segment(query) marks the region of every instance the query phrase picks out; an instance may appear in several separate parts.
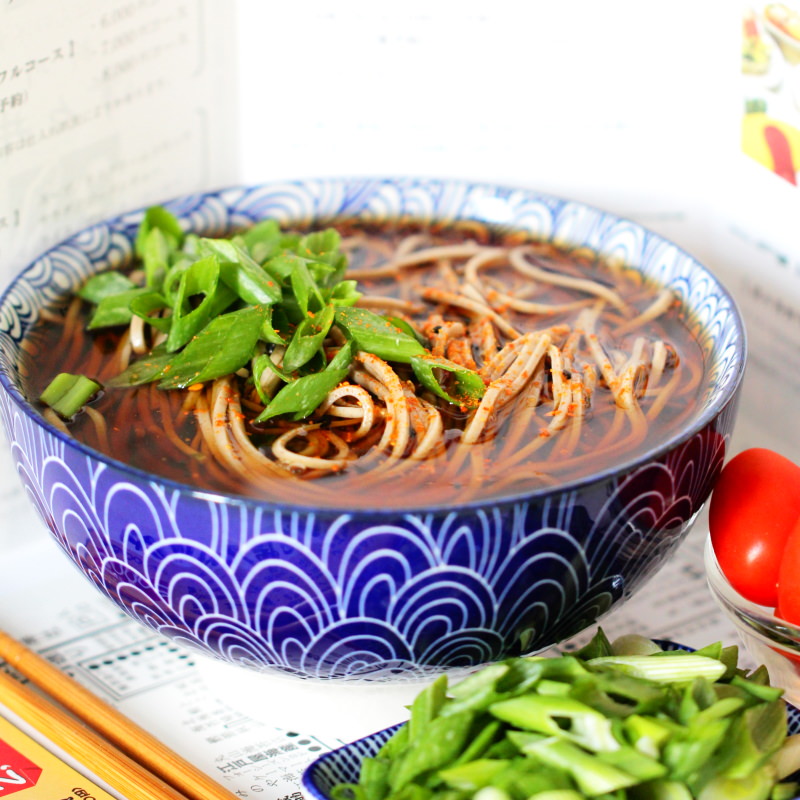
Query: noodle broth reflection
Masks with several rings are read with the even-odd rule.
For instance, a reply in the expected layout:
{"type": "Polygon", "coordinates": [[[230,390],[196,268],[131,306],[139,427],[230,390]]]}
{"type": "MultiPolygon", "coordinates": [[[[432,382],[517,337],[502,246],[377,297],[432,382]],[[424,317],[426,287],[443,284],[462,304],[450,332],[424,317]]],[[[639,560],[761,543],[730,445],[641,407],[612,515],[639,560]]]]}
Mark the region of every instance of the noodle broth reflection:
{"type": "MultiPolygon", "coordinates": [[[[309,418],[295,421],[285,414],[257,423],[265,398],[277,392],[285,347],[266,341],[260,346],[275,366],[256,377],[250,369],[180,390],[162,390],[153,384],[132,388],[108,388],[67,426],[70,434],[120,461],[202,489],[228,491],[291,503],[359,507],[409,507],[460,502],[524,492],[571,481],[634,457],[666,438],[694,413],[703,385],[702,353],[689,331],[685,310],[669,290],[647,283],[637,271],[595,257],[590,251],[566,251],[528,241],[523,234],[497,235],[477,224],[447,229],[370,230],[348,221],[338,224],[350,265],[346,277],[358,280],[362,295],[356,305],[386,317],[402,331],[415,337],[431,355],[480,375],[486,390],[477,402],[450,402],[422,385],[407,363],[390,363],[369,352],[357,351],[347,375],[309,418]]],[[[35,399],[56,372],[80,372],[104,383],[146,354],[157,336],[136,317],[128,328],[98,333],[86,333],[87,305],[76,298],[62,311],[48,314],[27,341],[28,395],[35,399]]],[[[327,356],[332,358],[346,337],[335,324],[324,344],[327,356]]],[[[430,362],[452,399],[460,400],[453,376],[430,362]]]]}

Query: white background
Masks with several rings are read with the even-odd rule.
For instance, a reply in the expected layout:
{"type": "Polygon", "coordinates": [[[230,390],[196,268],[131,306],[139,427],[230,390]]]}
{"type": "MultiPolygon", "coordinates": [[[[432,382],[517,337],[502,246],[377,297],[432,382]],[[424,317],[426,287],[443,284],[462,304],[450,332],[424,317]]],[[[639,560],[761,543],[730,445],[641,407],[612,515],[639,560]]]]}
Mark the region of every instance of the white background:
{"type": "Polygon", "coordinates": [[[356,0],[275,4],[243,0],[239,3],[242,170],[244,180],[346,174],[403,174],[482,179],[533,187],[582,200],[647,221],[664,232],[673,232],[697,253],[709,254],[707,221],[715,191],[729,191],[731,165],[738,151],[738,86],[739,18],[729,3],[713,0],[643,3],[632,0],[554,2],[497,0],[493,3],[445,0],[380,3],[356,0]]]}

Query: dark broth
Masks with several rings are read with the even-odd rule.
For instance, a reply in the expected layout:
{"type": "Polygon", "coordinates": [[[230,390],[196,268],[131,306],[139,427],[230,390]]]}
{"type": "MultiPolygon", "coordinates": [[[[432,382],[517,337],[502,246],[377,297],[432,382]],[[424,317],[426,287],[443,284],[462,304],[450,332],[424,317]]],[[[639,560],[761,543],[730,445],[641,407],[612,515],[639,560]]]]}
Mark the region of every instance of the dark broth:
{"type": "MultiPolygon", "coordinates": [[[[375,469],[391,457],[371,451],[370,459],[355,459],[345,469],[317,477],[286,472],[286,479],[243,482],[221,466],[199,440],[195,414],[181,410],[186,391],[160,391],[152,385],[133,389],[107,389],[91,405],[106,421],[107,441],[101,436],[95,420],[84,411],[68,427],[75,438],[133,466],[200,489],[233,492],[268,500],[342,507],[419,507],[516,494],[569,481],[634,458],[668,437],[693,412],[704,388],[702,352],[689,330],[685,309],[675,302],[660,318],[632,331],[615,334],[612,325],[625,319],[613,309],[598,320],[597,333],[609,358],[622,364],[638,337],[668,343],[669,360],[660,385],[673,381],[670,397],[665,403],[640,374],[636,386],[638,406],[644,419],[654,402],[664,403],[639,435],[631,436],[636,421],[624,417],[598,369],[596,384],[581,415],[579,437],[573,419],[555,433],[546,433],[554,415],[552,366],[545,374],[535,409],[528,394],[520,395],[492,418],[486,431],[475,444],[459,445],[468,410],[436,400],[445,427],[437,455],[418,461],[406,458],[402,468],[375,469]],[[524,459],[514,456],[538,442],[524,459]],[[521,429],[519,420],[527,414],[531,418],[521,429]]],[[[88,304],[70,310],[79,317],[65,321],[66,307],[55,311],[63,319],[40,322],[30,334],[24,368],[28,396],[34,400],[58,372],[80,372],[103,382],[115,374],[108,364],[119,347],[122,331],[85,333],[88,304]]],[[[636,271],[608,265],[585,250],[568,252],[549,245],[536,245],[533,258],[540,267],[613,287],[637,314],[650,306],[661,288],[647,284],[636,271]]],[[[360,281],[364,293],[416,301],[420,288],[446,285],[452,263],[410,267],[401,281],[391,277],[360,281]]],[[[368,245],[353,251],[350,268],[363,269],[382,261],[407,236],[423,230],[412,224],[386,229],[368,229],[350,220],[336,224],[345,236],[364,235],[368,245]]],[[[574,301],[574,290],[548,285],[528,298],[532,281],[506,266],[482,268],[482,280],[492,291],[552,304],[574,301]]],[[[492,232],[478,223],[424,232],[436,244],[472,239],[487,245],[513,245],[525,242],[525,233],[492,232]]],[[[521,333],[564,324],[573,326],[580,308],[542,317],[505,308],[502,316],[521,333]]],[[[437,327],[431,315],[438,310],[445,322],[469,322],[463,312],[448,306],[421,302],[422,312],[411,317],[430,332],[437,327]]],[[[281,422],[249,428],[254,443],[267,453],[281,422]]],[[[452,352],[474,360],[477,368],[484,366],[481,348],[472,334],[465,353],[463,341],[452,352]]],[[[414,376],[401,364],[396,371],[405,382],[414,376]]],[[[500,332],[498,348],[509,340],[500,332]]],[[[258,411],[245,411],[251,420],[258,411]]]]}

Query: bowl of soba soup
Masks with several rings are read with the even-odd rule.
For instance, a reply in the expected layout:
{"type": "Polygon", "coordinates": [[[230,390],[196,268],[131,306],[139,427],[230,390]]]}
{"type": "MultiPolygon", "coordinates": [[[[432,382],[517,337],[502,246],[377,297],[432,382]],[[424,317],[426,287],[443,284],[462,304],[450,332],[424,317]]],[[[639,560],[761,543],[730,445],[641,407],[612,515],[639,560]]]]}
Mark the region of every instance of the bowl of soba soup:
{"type": "Polygon", "coordinates": [[[313,180],[244,187],[184,197],[93,225],[38,258],[8,287],[0,302],[0,409],[20,479],[57,543],[94,585],[135,619],[189,647],[258,670],[310,678],[381,682],[416,679],[544,649],[584,629],[631,596],[680,544],[712,489],[726,454],[745,362],[745,333],[733,300],[714,276],[683,250],[634,223],[582,204],[523,189],[453,181],[390,178],[313,180]]]}

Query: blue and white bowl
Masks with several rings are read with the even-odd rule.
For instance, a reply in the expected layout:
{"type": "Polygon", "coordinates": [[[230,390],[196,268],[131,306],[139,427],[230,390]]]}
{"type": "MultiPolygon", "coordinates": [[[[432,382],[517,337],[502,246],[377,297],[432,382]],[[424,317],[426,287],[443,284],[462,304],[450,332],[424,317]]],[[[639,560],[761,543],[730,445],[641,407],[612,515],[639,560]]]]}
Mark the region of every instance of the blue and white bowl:
{"type": "Polygon", "coordinates": [[[21,341],[42,311],[99,270],[130,261],[141,210],[93,226],[41,256],[13,282],[0,302],[0,410],[21,481],[56,540],[87,578],[131,616],[187,646],[254,668],[317,678],[380,681],[412,679],[546,648],[589,626],[642,585],[680,544],[718,477],[732,429],[745,358],[745,333],[735,305],[719,282],[687,253],[638,225],[584,205],[526,190],[463,182],[405,179],[334,179],[264,185],[183,197],[167,205],[188,230],[214,236],[270,216],[287,223],[326,222],[337,216],[361,216],[376,221],[401,217],[453,220],[465,218],[532,231],[538,237],[615,256],[676,291],[695,316],[707,368],[707,384],[700,407],[679,432],[643,456],[558,488],[454,507],[343,509],[304,508],[197,490],[130,467],[78,443],[49,425],[22,395],[17,365],[21,341]]]}

